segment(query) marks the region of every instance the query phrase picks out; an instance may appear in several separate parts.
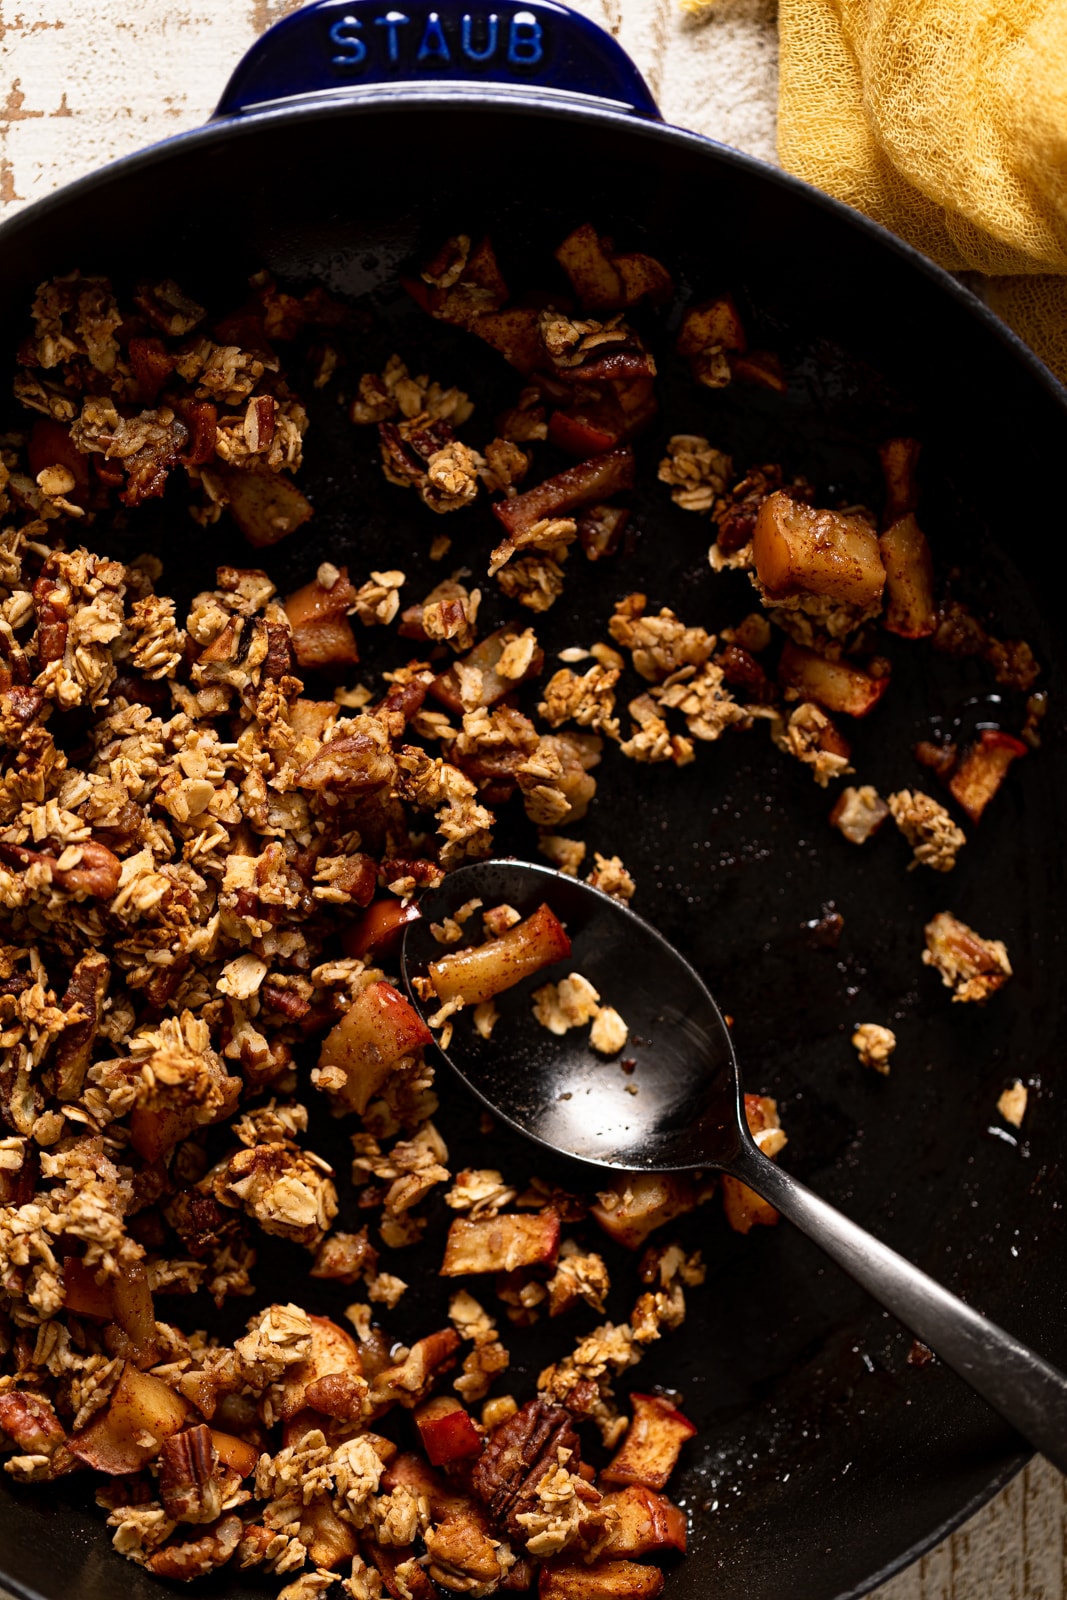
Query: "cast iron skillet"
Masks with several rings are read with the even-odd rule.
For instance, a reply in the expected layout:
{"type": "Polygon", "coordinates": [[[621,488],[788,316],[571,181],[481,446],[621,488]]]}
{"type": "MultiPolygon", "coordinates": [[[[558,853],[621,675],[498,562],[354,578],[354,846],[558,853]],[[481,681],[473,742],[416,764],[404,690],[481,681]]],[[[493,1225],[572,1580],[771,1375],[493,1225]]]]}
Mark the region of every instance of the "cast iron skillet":
{"type": "MultiPolygon", "coordinates": [[[[292,16],[261,43],[214,124],[120,163],[23,212],[0,231],[3,349],[15,349],[35,283],[75,267],[109,272],[120,282],[165,272],[219,309],[263,263],[287,281],[370,298],[351,356],[358,373],[394,351],[473,392],[486,422],[517,386],[490,352],[421,318],[394,283],[398,267],[448,231],[489,229],[516,284],[546,281],[552,244],[582,220],[665,259],[686,296],[733,289],[758,343],[782,353],[790,392],[698,390],[672,362],[663,326],[647,324],[663,363],[663,416],[638,448],[637,547],[614,565],[571,564],[566,600],[537,625],[551,649],[600,638],[615,598],[637,587],[710,627],[741,618],[751,603],[744,578],[708,573],[708,524],[671,506],[653,471],[670,432],[704,432],[744,465],[780,459],[831,495],[878,503],[877,440],[902,429],[925,440],[922,513],[942,574],[960,568],[955,590],[1039,653],[1052,699],[1041,754],[1019,763],[949,879],[905,871],[908,850],[893,836],[856,851],[827,826],[830,798],[756,733],[724,739],[683,772],[604,761],[600,791],[581,836],[631,865],[642,911],[699,966],[731,1016],[751,1086],[776,1094],[791,1141],[785,1158],[804,1180],[1059,1364],[1067,1362],[1065,1216],[1067,1103],[1056,1079],[1067,1008],[1062,923],[1064,537],[1052,476],[1067,439],[1065,396],[1039,364],[964,291],[872,224],[752,159],[652,121],[653,106],[612,42],[548,4],[524,9],[543,27],[541,63],[451,63],[483,83],[345,89],[353,38],[386,39],[373,0],[331,1],[292,16]],[[1017,976],[985,1011],[956,1006],[919,959],[922,923],[944,906],[1008,944],[1017,976]],[[847,1036],[859,1020],[891,1022],[901,1041],[889,1080],[858,1069],[847,1036]],[[599,101],[502,84],[541,73],[571,87],[596,36],[599,101]],[[1033,1086],[1022,1136],[997,1128],[995,1098],[1016,1073],[1033,1086]],[[295,69],[299,86],[336,91],[236,115],[247,100],[277,97],[295,69]],[[831,905],[845,920],[836,949],[816,925],[831,905]]],[[[862,1594],[946,1534],[1019,1469],[1024,1447],[940,1366],[909,1364],[910,1339],[788,1227],[737,1238],[709,1206],[679,1230],[711,1264],[685,1326],[637,1369],[636,1385],[676,1388],[700,1427],[674,1488],[692,1514],[691,1554],[669,1578],[672,1600],[838,1600],[862,1594]]],[[[332,397],[315,393],[304,477],[317,506],[313,524],[267,559],[280,589],[305,581],[322,559],[404,568],[415,596],[441,576],[425,553],[441,522],[381,478],[371,438],[352,429],[332,397]]],[[[0,1505],[2,1579],[26,1597],[151,1600],[159,1587],[113,1552],[77,1478],[37,1494],[3,1481],[0,1505]]],[[[855,766],[882,790],[924,781],[909,751],[933,727],[1018,726],[1022,708],[975,661],[947,661],[923,645],[892,649],[896,682],[879,712],[855,730],[855,766]]],[[[215,562],[248,558],[224,526],[203,535],[170,500],[132,516],[115,549],[158,548],[180,596],[208,582],[215,562]]],[[[498,1135],[487,1144],[470,1106],[447,1087],[441,1121],[454,1161],[546,1173],[544,1154],[498,1135]]],[[[403,1339],[443,1321],[438,1225],[404,1270],[413,1287],[389,1322],[403,1339]]],[[[541,1325],[508,1335],[515,1362],[507,1385],[524,1394],[570,1332],[541,1325]]],[[[309,1302],[305,1253],[283,1245],[262,1254],[268,1294],[309,1302]]],[[[358,69],[403,80],[445,72],[439,50],[418,63],[413,52],[358,69]]],[[[455,557],[480,571],[493,534],[483,513],[456,542],[455,557]]],[[[312,1146],[344,1163],[344,1138],[318,1111],[312,1146]]],[[[239,1598],[262,1591],[256,1576],[224,1571],[211,1591],[239,1598]]],[[[313,1302],[338,1316],[350,1294],[314,1284],[313,1302]]],[[[502,828],[497,848],[531,849],[529,834],[502,828]]],[[[168,1314],[194,1326],[209,1310],[175,1304],[168,1314]]],[[[229,1308],[228,1337],[260,1301],[229,1308]]],[[[410,36],[422,39],[426,12],[410,7],[410,36]]],[[[460,38],[460,17],[444,12],[445,40],[460,38]]],[[[625,1316],[629,1282],[608,1309],[625,1316]]],[[[368,679],[387,658],[367,651],[368,679]]]]}

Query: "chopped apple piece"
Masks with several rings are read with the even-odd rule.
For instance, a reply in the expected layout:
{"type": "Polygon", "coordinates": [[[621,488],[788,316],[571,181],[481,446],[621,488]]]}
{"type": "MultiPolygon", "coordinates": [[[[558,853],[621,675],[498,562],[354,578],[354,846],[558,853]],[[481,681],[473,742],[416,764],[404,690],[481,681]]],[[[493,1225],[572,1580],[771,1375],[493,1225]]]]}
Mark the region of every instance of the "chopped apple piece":
{"type": "Polygon", "coordinates": [[[159,1379],[139,1370],[128,1360],[107,1408],[69,1441],[71,1453],[89,1466],[112,1476],[137,1472],[157,1455],[161,1441],[183,1428],[190,1409],[188,1402],[159,1379]]]}
{"type": "Polygon", "coordinates": [[[606,1541],[598,1545],[598,1557],[634,1559],[672,1549],[685,1553],[687,1538],[687,1520],[684,1512],[667,1498],[640,1484],[628,1484],[604,1496],[601,1509],[607,1513],[605,1525],[609,1531],[606,1541]]]}
{"type": "Polygon", "coordinates": [[[496,939],[454,952],[429,965],[428,972],[436,994],[443,1001],[458,999],[465,1005],[476,1005],[492,998],[545,967],[568,957],[572,951],[570,941],[561,923],[546,904],[542,904],[536,911],[496,939]]]}
{"type": "Polygon", "coordinates": [[[414,1418],[423,1447],[431,1464],[436,1466],[479,1454],[483,1445],[483,1436],[460,1401],[450,1396],[438,1396],[426,1402],[415,1411],[414,1418]]]}
{"type": "Polygon", "coordinates": [[[985,938],[949,912],[940,912],[928,923],[924,931],[926,947],[922,956],[923,963],[933,967],[939,972],[944,985],[953,989],[953,1003],[982,1003],[1005,984],[1013,974],[1006,947],[1002,941],[985,938]]]}
{"type": "Polygon", "coordinates": [[[400,1404],[403,1408],[412,1409],[424,1399],[437,1378],[454,1364],[461,1341],[454,1328],[449,1327],[428,1335],[414,1343],[403,1361],[382,1369],[373,1379],[372,1394],[375,1416],[380,1415],[394,1404],[400,1404]]]}
{"type": "Polygon", "coordinates": [[[556,259],[566,272],[573,290],[585,309],[592,310],[618,309],[624,302],[624,287],[621,275],[612,264],[595,229],[589,224],[582,224],[569,235],[554,252],[556,259]]]}
{"type": "Polygon", "coordinates": [[[220,1461],[243,1479],[254,1471],[260,1452],[246,1441],[232,1434],[212,1428],[210,1431],[212,1443],[220,1461]]]}
{"type": "Polygon", "coordinates": [[[815,702],[830,711],[860,717],[867,715],[879,701],[889,685],[888,662],[879,663],[884,669],[877,677],[843,661],[832,661],[789,640],[783,650],[778,669],[779,680],[782,685],[797,692],[801,699],[815,702]]]}
{"type": "Polygon", "coordinates": [[[978,822],[988,805],[1000,788],[1012,763],[1027,752],[1027,747],[1022,741],[1000,730],[985,729],[979,739],[964,752],[950,778],[948,786],[953,797],[973,822],[978,822]]]}
{"type": "Polygon", "coordinates": [[[430,1573],[449,1588],[452,1574],[461,1573],[468,1579],[466,1586],[477,1592],[493,1591],[507,1569],[501,1564],[498,1541],[492,1538],[488,1514],[476,1498],[460,1489],[459,1482],[467,1483],[466,1474],[448,1480],[413,1453],[402,1453],[391,1463],[382,1479],[382,1489],[387,1492],[403,1487],[415,1494],[427,1507],[434,1527],[425,1534],[430,1573]]]}
{"type": "Polygon", "coordinates": [[[659,261],[646,254],[635,252],[616,254],[609,239],[601,239],[590,224],[582,224],[569,235],[555,251],[556,258],[568,276],[572,290],[585,309],[600,312],[631,307],[644,297],[660,299],[669,294],[673,287],[671,276],[659,261]]]}
{"type": "Polygon", "coordinates": [[[313,507],[287,473],[212,466],[211,477],[221,479],[226,500],[233,518],[251,546],[261,548],[273,545],[305,524],[313,514],[313,507]]]}
{"type": "Polygon", "coordinates": [[[298,698],[289,707],[289,724],[293,733],[298,739],[307,738],[322,739],[328,729],[337,721],[338,707],[334,701],[316,701],[304,698],[298,698]]]}
{"type": "Polygon", "coordinates": [[[341,940],[345,955],[359,959],[376,958],[392,955],[398,949],[406,926],[421,917],[415,901],[405,902],[392,896],[369,904],[359,919],[342,931],[341,940]]]}
{"type": "Polygon", "coordinates": [[[540,333],[538,308],[516,306],[481,314],[471,320],[469,330],[500,353],[507,362],[521,373],[529,374],[545,362],[545,353],[540,333]]]}
{"type": "Polygon", "coordinates": [[[594,406],[582,403],[567,411],[558,410],[553,413],[548,424],[548,439],[550,443],[581,460],[604,453],[618,446],[622,439],[625,428],[625,422],[620,408],[614,408],[614,418],[604,414],[607,409],[601,401],[594,406]]]}
{"type": "Polygon", "coordinates": [[[103,1283],[96,1282],[96,1275],[76,1256],[68,1256],[62,1267],[62,1303],[80,1317],[94,1317],[119,1325],[129,1342],[122,1351],[141,1366],[149,1366],[158,1359],[158,1348],[155,1339],[155,1309],[147,1273],[137,1261],[118,1277],[109,1278],[103,1283]]]}
{"type": "Polygon", "coordinates": [[[140,1366],[152,1365],[158,1358],[155,1310],[147,1273],[142,1263],[135,1262],[116,1278],[111,1286],[115,1320],[129,1341],[126,1353],[140,1366]]]}
{"type": "Polygon", "coordinates": [[[888,599],[883,625],[889,632],[911,639],[926,637],[937,631],[937,615],[933,587],[933,565],[928,543],[913,514],[909,513],[893,523],[879,538],[879,550],[886,574],[886,591],[888,599]]]}
{"type": "Polygon", "coordinates": [[[850,786],[842,791],[829,816],[830,823],[839,829],[845,839],[854,844],[863,844],[876,833],[890,813],[889,808],[872,785],[863,785],[857,788],[850,786]]]}
{"type": "Polygon", "coordinates": [[[612,265],[622,279],[624,296],[623,307],[631,307],[644,297],[659,302],[673,291],[673,281],[669,272],[659,260],[644,253],[611,254],[612,265]]]}
{"type": "Polygon", "coordinates": [[[378,1092],[398,1060],[432,1041],[432,1035],[410,1003],[392,986],[384,982],[375,982],[361,990],[345,1014],[323,1041],[319,1062],[320,1069],[340,1069],[345,1075],[345,1086],[333,1091],[345,1106],[362,1114],[370,1101],[378,1092]]]}
{"type": "Polygon", "coordinates": [[[113,1280],[107,1280],[102,1284],[97,1283],[95,1275],[79,1257],[69,1256],[63,1262],[64,1305],[66,1309],[78,1315],[109,1321],[114,1319],[113,1280]]]}
{"type": "Polygon", "coordinates": [[[585,556],[592,561],[608,557],[616,553],[630,514],[628,509],[606,505],[593,505],[578,520],[578,536],[585,556]]]}
{"type": "Polygon", "coordinates": [[[544,518],[561,517],[580,506],[603,500],[622,490],[632,488],[635,480],[634,455],[629,445],[593,457],[572,467],[514,498],[495,502],[493,511],[511,539],[515,540],[544,518]]]}
{"type": "Polygon", "coordinates": [[[698,357],[713,347],[732,353],[743,354],[747,347],[747,341],[739,312],[731,296],[725,295],[692,308],[685,315],[678,335],[677,348],[679,354],[690,357],[698,357]]]}
{"type": "MultiPolygon", "coordinates": [[[[310,1353],[304,1360],[288,1366],[280,1385],[279,1413],[283,1419],[292,1416],[306,1405],[314,1409],[323,1409],[307,1391],[331,1377],[360,1379],[357,1392],[365,1391],[362,1361],[357,1344],[349,1333],[331,1320],[317,1315],[310,1315],[312,1338],[310,1353]]],[[[328,1399],[328,1389],[324,1388],[319,1395],[319,1399],[328,1399]]]]}
{"type": "Polygon", "coordinates": [[[441,1272],[443,1276],[506,1272],[530,1265],[554,1264],[558,1256],[560,1241],[560,1216],[555,1210],[548,1208],[534,1215],[504,1214],[486,1218],[457,1217],[450,1225],[441,1272]]]}
{"type": "Polygon", "coordinates": [[[448,239],[423,266],[419,279],[402,278],[401,282],[418,305],[436,318],[474,331],[483,314],[503,306],[508,297],[508,288],[499,267],[491,240],[486,236],[471,248],[468,241],[455,237],[448,239]]]}
{"type": "Polygon", "coordinates": [[[787,393],[788,384],[780,358],[771,351],[755,350],[747,354],[732,357],[730,363],[731,372],[736,381],[770,389],[778,393],[787,393]]]}
{"type": "Polygon", "coordinates": [[[677,1462],[682,1446],[697,1430],[694,1424],[662,1397],[635,1393],[630,1396],[633,1407],[633,1418],[620,1448],[601,1474],[605,1482],[640,1485],[656,1491],[664,1488],[677,1462]]]}
{"type": "Polygon", "coordinates": [[[539,1600],[653,1600],[662,1593],[665,1580],[663,1572],[656,1567],[625,1560],[610,1560],[592,1565],[546,1564],[541,1570],[538,1592],[539,1600]]]}
{"type": "MultiPolygon", "coordinates": [[[[734,1178],[724,1175],[722,1179],[722,1197],[727,1222],[734,1231],[747,1234],[753,1226],[773,1226],[779,1221],[778,1211],[750,1188],[734,1178]]],[[[773,1159],[786,1144],[787,1138],[781,1127],[776,1101],[772,1097],[744,1094],[744,1110],[749,1130],[763,1154],[773,1159]]]]}
{"type": "MultiPolygon", "coordinates": [[[[496,668],[507,646],[519,636],[515,628],[502,628],[482,639],[462,660],[464,667],[477,669],[481,676],[481,691],[478,704],[483,707],[490,707],[516,689],[520,684],[542,673],[545,652],[539,646],[535,646],[526,669],[519,678],[501,677],[496,668]]],[[[434,680],[429,692],[447,709],[460,716],[471,707],[462,700],[459,675],[454,664],[434,680]]]]}
{"type": "Polygon", "coordinates": [[[78,450],[72,440],[69,425],[49,418],[39,417],[33,423],[27,443],[27,459],[31,475],[36,479],[39,473],[57,465],[66,468],[75,481],[74,486],[63,498],[83,508],[88,504],[90,482],[89,457],[78,450]]]}
{"type": "Polygon", "coordinates": [[[133,1148],[145,1161],[154,1162],[167,1155],[178,1142],[207,1120],[214,1124],[229,1117],[235,1109],[242,1090],[242,1080],[237,1077],[228,1077],[220,1064],[217,1077],[222,1096],[212,1112],[206,1114],[202,1104],[194,1103],[183,1108],[163,1107],[157,1110],[149,1107],[134,1107],[129,1117],[130,1141],[133,1148]]]}
{"type": "Polygon", "coordinates": [[[331,586],[327,587],[317,578],[290,595],[285,602],[285,610],[292,632],[292,644],[298,665],[305,668],[319,668],[355,664],[358,660],[358,649],[347,613],[355,602],[357,591],[349,580],[347,569],[343,568],[331,586]]]}
{"type": "Polygon", "coordinates": [[[340,1519],[328,1501],[320,1499],[303,1508],[298,1537],[306,1547],[311,1560],[318,1569],[331,1569],[351,1560],[358,1550],[357,1536],[351,1524],[340,1519]]]}
{"type": "Polygon", "coordinates": [[[775,600],[797,594],[817,594],[865,609],[881,599],[886,577],[875,531],[864,518],[809,506],[778,490],[760,506],[753,535],[753,552],[758,578],[769,596],[775,600]]]}
{"type": "Polygon", "coordinates": [[[693,1209],[707,1196],[701,1193],[692,1179],[682,1175],[654,1173],[638,1173],[617,1178],[608,1190],[601,1194],[591,1214],[602,1230],[618,1243],[629,1249],[639,1249],[653,1230],[693,1209]]]}

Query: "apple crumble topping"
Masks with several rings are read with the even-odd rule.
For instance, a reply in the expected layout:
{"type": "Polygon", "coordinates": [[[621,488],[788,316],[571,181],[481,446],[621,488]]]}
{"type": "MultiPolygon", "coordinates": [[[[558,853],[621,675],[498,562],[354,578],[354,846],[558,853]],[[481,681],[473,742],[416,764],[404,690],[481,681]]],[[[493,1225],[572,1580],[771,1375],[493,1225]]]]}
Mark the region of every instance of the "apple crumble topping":
{"type": "Polygon", "coordinates": [[[796,707],[785,721],[780,718],[772,726],[772,738],[780,748],[811,768],[815,782],[821,787],[826,788],[830,781],[854,770],[848,763],[849,750],[828,715],[813,703],[805,702],[796,707]]]}
{"type": "MultiPolygon", "coordinates": [[[[676,505],[714,523],[713,569],[747,571],[760,605],[717,633],[613,576],[634,547],[635,440],[657,417],[656,365],[642,313],[674,292],[666,267],[581,225],[555,252],[571,294],[512,295],[489,240],[456,234],[403,285],[422,313],[491,348],[514,375],[513,403],[486,425],[468,394],[392,354],[379,372],[353,353],[362,315],[318,289],[296,296],[261,272],[239,310],[217,319],[169,280],[137,284],[127,304],[107,279],[74,273],[40,286],[13,385],[26,427],[0,440],[0,1428],[10,1478],[38,1486],[89,1468],[117,1550],[161,1578],[189,1582],[232,1564],[286,1579],[280,1600],[312,1600],[338,1587],[353,1600],[530,1590],[572,1570],[614,1584],[618,1538],[620,1485],[642,1488],[641,1555],[685,1548],[685,1514],[661,1493],[694,1426],[660,1393],[617,1400],[612,1385],[681,1321],[706,1268],[666,1230],[717,1193],[736,1232],[775,1223],[776,1212],[734,1179],[621,1173],[595,1198],[477,1165],[454,1172],[440,1131],[430,1029],[397,985],[397,947],[422,893],[463,862],[487,857],[513,820],[553,865],[628,904],[637,888],[622,859],[571,832],[596,821],[597,770],[618,760],[684,768],[757,723],[823,787],[854,770],[840,719],[867,716],[890,685],[874,629],[982,659],[1002,684],[1031,691],[1040,668],[1025,641],[998,641],[956,600],[934,606],[929,552],[917,523],[883,530],[863,507],[821,508],[814,486],[769,462],[740,467],[703,435],[674,433],[657,472],[676,505]],[[308,384],[331,389],[389,483],[462,532],[425,537],[442,581],[414,593],[403,570],[319,562],[309,583],[279,596],[268,551],[316,515],[298,482],[309,419],[286,356],[308,337],[308,384]],[[156,556],[120,560],[94,551],[98,531],[136,531],[144,501],[183,498],[200,528],[234,524],[253,553],[179,606],[156,556]],[[628,1320],[603,1320],[540,1373],[533,1397],[489,1393],[511,1364],[493,1295],[512,1326],[606,1310],[612,1283],[585,1224],[636,1255],[637,1295],[628,1320]],[[408,1303],[403,1255],[448,1219],[440,1275],[461,1280],[440,1320],[405,1346],[374,1319],[408,1303]],[[544,615],[587,561],[600,563],[607,641],[589,617],[546,676],[544,615]],[[260,1258],[269,1235],[307,1258],[305,1304],[271,1300],[260,1258]],[[257,1295],[232,1338],[201,1326],[199,1292],[215,1303],[257,1295]],[[319,1107],[339,1118],[352,1152],[335,1170],[316,1149],[319,1107]],[[365,628],[396,642],[382,681],[359,665],[365,628]],[[580,1427],[591,1422],[614,1457],[600,1472],[582,1460],[580,1427]],[[330,1281],[353,1290],[342,1324],[316,1310],[330,1281]],[[510,601],[508,626],[485,618],[510,601]]],[[[472,901],[436,926],[436,1027],[470,1026],[501,1047],[498,975],[466,989],[455,959],[529,953],[529,974],[571,953],[556,915],[472,901]]],[[[917,790],[844,789],[830,817],[849,842],[864,843],[890,813],[921,863],[948,872],[965,838],[944,807],[917,790]]],[[[786,385],[774,353],[753,349],[727,295],[686,310],[677,341],[698,385],[786,385]]],[[[1006,949],[943,912],[927,926],[924,959],[961,1001],[985,999],[1012,975],[1006,949]]],[[[587,1025],[592,1049],[616,1058],[629,1041],[625,1019],[577,972],[533,992],[536,1019],[556,1035],[587,1025]]],[[[990,729],[942,766],[954,800],[976,821],[1028,744],[990,729]]],[[[773,1098],[744,1097],[751,1136],[770,1158],[787,1143],[773,1098]]],[[[851,1039],[864,1064],[886,1074],[894,1033],[868,1022],[851,1039]]],[[[1027,1092],[1017,1080],[997,1109],[1018,1128],[1027,1092]]]]}

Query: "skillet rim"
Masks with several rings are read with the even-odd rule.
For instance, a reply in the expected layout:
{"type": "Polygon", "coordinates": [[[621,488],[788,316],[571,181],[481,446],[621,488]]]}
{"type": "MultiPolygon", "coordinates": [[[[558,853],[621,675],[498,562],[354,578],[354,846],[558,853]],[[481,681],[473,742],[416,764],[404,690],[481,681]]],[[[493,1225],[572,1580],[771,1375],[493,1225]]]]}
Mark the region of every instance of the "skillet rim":
{"type": "Polygon", "coordinates": [[[114,160],[34,201],[0,224],[0,250],[74,198],[91,193],[95,185],[165,163],[171,152],[255,134],[260,128],[295,118],[315,121],[371,114],[384,108],[394,112],[434,109],[447,112],[460,105],[508,115],[536,113],[575,123],[603,123],[654,143],[683,146],[758,180],[768,182],[830,214],[884,248],[941,289],[1017,360],[1067,417],[1067,388],[1026,344],[974,292],[945,269],[871,218],[780,168],[702,134],[607,107],[591,98],[509,90],[502,86],[455,84],[447,92],[417,84],[367,88],[357,93],[302,96],[231,116],[217,118],[114,160]]]}
{"type": "MultiPolygon", "coordinates": [[[[301,96],[210,121],[113,160],[26,205],[0,225],[0,250],[17,250],[21,238],[76,199],[92,194],[94,187],[166,165],[172,152],[211,148],[293,119],[316,121],[388,113],[478,109],[488,115],[542,115],[577,124],[599,124],[668,148],[681,147],[756,181],[773,185],[860,233],[937,288],[970,317],[974,326],[1012,357],[1067,423],[1067,389],[1041,360],[966,284],[871,218],[778,167],[707,136],[664,122],[656,122],[583,96],[489,85],[452,83],[443,88],[415,83],[365,88],[360,91],[301,96]]],[[[1024,1446],[999,1466],[983,1488],[972,1495],[953,1513],[856,1586],[839,1593],[834,1600],[860,1600],[933,1549],[998,1495],[1035,1454],[1024,1446]]],[[[39,1589],[5,1574],[0,1551],[0,1581],[17,1600],[53,1600],[39,1589]]]]}

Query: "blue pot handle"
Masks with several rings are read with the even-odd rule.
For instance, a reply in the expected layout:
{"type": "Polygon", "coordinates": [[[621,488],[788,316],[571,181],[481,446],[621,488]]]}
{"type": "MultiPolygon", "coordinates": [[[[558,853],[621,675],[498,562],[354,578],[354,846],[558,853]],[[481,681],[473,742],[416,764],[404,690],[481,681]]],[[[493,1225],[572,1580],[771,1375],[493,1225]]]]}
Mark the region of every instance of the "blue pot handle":
{"type": "Polygon", "coordinates": [[[474,85],[566,93],[609,103],[645,117],[659,119],[658,108],[641,74],[615,40],[601,28],[555,0],[359,0],[313,0],[269,29],[238,64],[219,103],[215,116],[230,116],[295,98],[324,93],[348,93],[391,85],[417,86],[474,85]]]}

